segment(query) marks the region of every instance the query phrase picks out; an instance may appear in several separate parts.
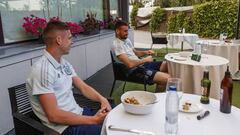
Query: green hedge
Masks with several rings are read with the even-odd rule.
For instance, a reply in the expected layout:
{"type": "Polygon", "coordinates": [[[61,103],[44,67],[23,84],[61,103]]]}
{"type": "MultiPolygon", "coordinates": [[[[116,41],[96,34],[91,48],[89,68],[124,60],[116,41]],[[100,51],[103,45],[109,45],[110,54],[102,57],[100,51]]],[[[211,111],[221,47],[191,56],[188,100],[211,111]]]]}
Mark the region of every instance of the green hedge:
{"type": "Polygon", "coordinates": [[[185,32],[190,32],[188,33],[192,32],[192,22],[190,17],[186,16],[187,15],[183,12],[179,12],[176,14],[172,14],[169,16],[167,24],[168,26],[167,32],[170,33],[174,33],[179,32],[179,29],[185,28],[185,32]]]}
{"type": "Polygon", "coordinates": [[[217,38],[218,38],[220,33],[227,33],[228,37],[229,38],[233,38],[235,35],[237,19],[237,0],[212,0],[199,5],[194,6],[193,12],[192,16],[187,16],[182,12],[177,13],[179,14],[173,14],[169,16],[168,21],[168,33],[178,32],[179,27],[180,28],[185,28],[186,32],[193,33],[197,33],[200,37],[217,38]]]}
{"type": "Polygon", "coordinates": [[[190,6],[198,4],[204,3],[208,1],[212,1],[210,0],[155,0],[154,2],[154,6],[159,6],[163,8],[168,7],[177,7],[181,5],[180,2],[182,2],[182,6],[190,6]]]}
{"type": "Polygon", "coordinates": [[[139,6],[140,5],[136,4],[132,6],[134,7],[133,8],[130,15],[131,26],[135,26],[133,27],[137,28],[137,24],[136,17],[138,12],[139,6]]]}
{"type": "Polygon", "coordinates": [[[227,33],[227,34],[229,38],[233,38],[235,36],[235,32],[237,19],[237,0],[215,0],[202,4],[194,7],[192,18],[194,23],[193,27],[195,33],[202,37],[210,37],[217,38],[221,32],[227,33]]]}
{"type": "Polygon", "coordinates": [[[161,8],[159,7],[154,10],[150,20],[150,30],[153,32],[157,32],[159,30],[160,26],[161,23],[166,20],[166,16],[165,11],[161,8]]]}

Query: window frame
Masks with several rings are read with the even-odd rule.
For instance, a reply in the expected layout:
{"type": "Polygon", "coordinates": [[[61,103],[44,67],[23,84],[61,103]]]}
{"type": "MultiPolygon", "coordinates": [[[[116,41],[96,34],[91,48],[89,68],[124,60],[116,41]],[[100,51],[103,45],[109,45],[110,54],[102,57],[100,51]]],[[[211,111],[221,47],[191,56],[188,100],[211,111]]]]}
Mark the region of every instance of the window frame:
{"type": "MultiPolygon", "coordinates": [[[[4,37],[3,28],[2,21],[1,10],[0,12],[0,47],[2,46],[6,46],[14,44],[27,42],[39,40],[37,39],[31,39],[19,41],[9,43],[5,43],[4,41],[4,37]]],[[[103,1],[103,14],[107,15],[108,16],[104,16],[106,17],[102,19],[109,19],[110,17],[110,1],[108,0],[101,0],[103,1]],[[108,5],[104,5],[105,3],[108,5]]],[[[125,18],[128,18],[128,14],[125,14],[129,12],[124,11],[126,12],[122,13],[124,10],[120,8],[122,8],[122,4],[123,4],[121,1],[122,0],[116,0],[118,4],[118,16],[122,16],[123,18],[123,20],[127,21],[129,20],[125,18]]],[[[126,5],[123,7],[128,6],[128,4],[126,5]]],[[[129,3],[127,2],[125,3],[124,4],[129,3]]]]}
{"type": "Polygon", "coordinates": [[[0,46],[4,46],[5,45],[4,40],[3,29],[2,24],[1,11],[0,13],[0,46]]]}

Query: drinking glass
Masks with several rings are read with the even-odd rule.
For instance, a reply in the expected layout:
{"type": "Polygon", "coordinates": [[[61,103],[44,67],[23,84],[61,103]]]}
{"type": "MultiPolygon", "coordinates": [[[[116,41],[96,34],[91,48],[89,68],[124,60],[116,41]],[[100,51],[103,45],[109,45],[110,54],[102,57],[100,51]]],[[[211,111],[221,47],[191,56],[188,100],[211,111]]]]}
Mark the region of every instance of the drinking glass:
{"type": "Polygon", "coordinates": [[[179,28],[178,32],[179,30],[179,33],[182,33],[182,28],[179,28]]]}
{"type": "Polygon", "coordinates": [[[179,97],[179,101],[181,99],[183,94],[182,87],[182,82],[180,78],[169,78],[167,82],[166,90],[167,92],[170,86],[175,86],[179,97]]]}
{"type": "Polygon", "coordinates": [[[202,52],[203,54],[207,54],[208,53],[209,43],[208,41],[203,41],[202,44],[202,52]]]}
{"type": "Polygon", "coordinates": [[[223,37],[222,37],[224,41],[227,39],[227,34],[225,33],[223,33],[223,37]]]}

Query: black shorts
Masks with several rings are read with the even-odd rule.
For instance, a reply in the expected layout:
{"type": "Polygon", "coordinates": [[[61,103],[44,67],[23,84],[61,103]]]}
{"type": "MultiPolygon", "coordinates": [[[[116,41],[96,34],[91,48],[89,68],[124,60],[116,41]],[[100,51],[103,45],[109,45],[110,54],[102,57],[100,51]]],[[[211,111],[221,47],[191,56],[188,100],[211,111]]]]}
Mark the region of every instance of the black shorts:
{"type": "Polygon", "coordinates": [[[156,61],[152,62],[147,62],[143,64],[145,65],[143,65],[146,70],[146,73],[148,76],[147,82],[149,83],[153,83],[153,79],[156,73],[160,71],[160,67],[162,63],[163,62],[158,61],[154,62],[156,61]]]}

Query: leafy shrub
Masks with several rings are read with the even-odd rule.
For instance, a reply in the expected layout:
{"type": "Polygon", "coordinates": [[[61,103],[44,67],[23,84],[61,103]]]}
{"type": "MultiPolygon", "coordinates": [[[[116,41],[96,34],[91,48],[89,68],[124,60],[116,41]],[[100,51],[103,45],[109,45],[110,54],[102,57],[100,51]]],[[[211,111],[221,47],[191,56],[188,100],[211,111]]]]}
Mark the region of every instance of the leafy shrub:
{"type": "Polygon", "coordinates": [[[167,26],[167,32],[169,33],[173,33],[178,32],[178,29],[176,27],[176,15],[172,14],[168,17],[167,26]]]}
{"type": "Polygon", "coordinates": [[[100,26],[100,21],[96,19],[96,13],[88,12],[87,12],[85,20],[83,21],[84,22],[80,21],[80,25],[83,27],[84,31],[83,30],[84,34],[91,34],[91,33],[96,31],[99,32],[100,26]]]}
{"type": "Polygon", "coordinates": [[[189,33],[193,33],[193,25],[192,18],[188,16],[187,15],[184,19],[183,26],[181,27],[186,29],[184,30],[189,33]]]}
{"type": "Polygon", "coordinates": [[[132,5],[136,5],[140,8],[145,6],[144,5],[142,2],[138,1],[134,1],[132,5]]]}
{"type": "Polygon", "coordinates": [[[131,25],[135,27],[136,29],[137,25],[136,17],[137,15],[139,6],[136,4],[132,6],[134,7],[133,8],[131,12],[130,17],[131,25]]]}
{"type": "Polygon", "coordinates": [[[186,16],[183,12],[179,12],[179,13],[175,15],[173,14],[169,16],[167,24],[168,24],[168,33],[178,32],[179,27],[180,28],[185,28],[186,33],[187,32],[196,33],[201,37],[205,37],[218,38],[219,34],[223,32],[228,34],[228,38],[233,38],[235,35],[236,26],[237,18],[237,0],[204,0],[206,1],[210,1],[199,5],[195,5],[194,7],[192,16],[186,16]]]}
{"type": "Polygon", "coordinates": [[[163,9],[158,7],[159,8],[156,8],[153,12],[150,22],[150,30],[153,32],[157,32],[160,27],[161,22],[163,22],[166,18],[165,14],[166,15],[164,10],[163,9]]]}
{"type": "Polygon", "coordinates": [[[211,1],[194,7],[193,13],[192,18],[193,16],[194,28],[194,32],[198,34],[199,36],[204,37],[210,37],[217,38],[221,32],[227,33],[228,37],[233,38],[235,34],[236,25],[237,19],[237,0],[211,0],[211,1]]]}
{"type": "Polygon", "coordinates": [[[167,24],[168,26],[168,30],[167,28],[168,33],[174,33],[179,32],[179,29],[185,28],[185,32],[192,32],[192,22],[190,17],[186,16],[187,15],[183,12],[178,12],[177,14],[173,14],[169,16],[167,24]]]}
{"type": "Polygon", "coordinates": [[[176,25],[175,26],[177,30],[181,28],[183,28],[184,18],[185,20],[186,14],[183,12],[178,12],[178,14],[176,16],[176,25]]]}
{"type": "Polygon", "coordinates": [[[101,28],[110,29],[114,30],[116,22],[117,22],[122,19],[119,17],[113,18],[115,17],[111,16],[110,17],[108,20],[100,21],[100,26],[101,28]]]}

